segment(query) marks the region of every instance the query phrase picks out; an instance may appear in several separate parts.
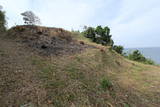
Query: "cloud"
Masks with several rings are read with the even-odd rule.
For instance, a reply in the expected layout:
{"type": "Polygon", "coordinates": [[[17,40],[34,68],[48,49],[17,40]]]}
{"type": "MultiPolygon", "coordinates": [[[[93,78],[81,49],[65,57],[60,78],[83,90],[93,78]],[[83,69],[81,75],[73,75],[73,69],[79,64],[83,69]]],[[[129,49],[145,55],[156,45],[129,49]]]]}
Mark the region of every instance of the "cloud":
{"type": "Polygon", "coordinates": [[[3,0],[4,1],[0,1],[0,4],[2,4],[7,12],[7,16],[9,17],[9,26],[13,26],[15,22],[17,24],[22,24],[22,18],[19,14],[27,10],[31,10],[39,16],[42,21],[43,25],[48,26],[63,27],[67,29],[76,28],[78,29],[80,25],[84,25],[89,24],[90,18],[94,15],[97,8],[101,7],[101,5],[104,0],[95,0],[92,2],[84,0],[46,0],[44,3],[44,0],[3,0]],[[14,4],[18,3],[17,4],[17,5],[14,4]]]}
{"type": "Polygon", "coordinates": [[[137,0],[129,2],[128,2],[125,0],[123,1],[123,5],[120,13],[121,13],[116,19],[111,22],[113,36],[116,43],[124,45],[126,47],[151,47],[160,46],[160,44],[158,41],[160,38],[159,36],[160,32],[158,29],[160,26],[158,23],[157,25],[159,18],[160,20],[160,14],[159,16],[158,11],[160,11],[160,6],[159,8],[160,1],[156,0],[155,0],[148,2],[141,0],[141,2],[140,2],[137,0]]]}
{"type": "Polygon", "coordinates": [[[72,28],[77,29],[81,29],[80,25],[81,26],[85,25],[92,26],[102,25],[111,27],[111,32],[116,44],[124,45],[126,47],[141,47],[156,46],[160,46],[159,39],[160,41],[160,33],[159,29],[160,27],[159,23],[160,15],[159,13],[160,9],[160,0],[91,0],[44,0],[1,0],[0,3],[4,8],[7,14],[9,26],[12,26],[16,24],[23,24],[22,18],[19,14],[27,10],[32,10],[35,14],[39,16],[41,20],[43,25],[47,26],[56,27],[62,27],[66,29],[71,30],[72,28]]]}
{"type": "Polygon", "coordinates": [[[65,0],[59,1],[60,0],[55,1],[49,0],[47,2],[43,3],[44,2],[39,2],[39,6],[40,5],[42,9],[39,11],[40,10],[36,10],[36,12],[41,18],[44,24],[48,26],[52,26],[63,27],[69,29],[73,28],[71,27],[75,27],[77,28],[82,24],[83,24],[87,23],[87,19],[88,21],[91,16],[92,18],[93,11],[90,5],[86,4],[82,2],[77,3],[77,1],[70,0],[66,1],[65,0]]]}

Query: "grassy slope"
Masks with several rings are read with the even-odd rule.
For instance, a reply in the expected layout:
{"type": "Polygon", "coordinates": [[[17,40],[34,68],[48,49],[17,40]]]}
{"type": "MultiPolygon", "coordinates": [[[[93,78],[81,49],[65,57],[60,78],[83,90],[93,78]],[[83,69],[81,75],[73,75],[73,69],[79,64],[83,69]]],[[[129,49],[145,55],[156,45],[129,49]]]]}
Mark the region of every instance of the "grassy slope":
{"type": "Polygon", "coordinates": [[[146,65],[130,61],[113,52],[108,49],[90,42],[90,41],[80,36],[74,36],[74,38],[99,47],[100,48],[94,49],[90,49],[80,54],[76,54],[71,56],[51,57],[44,57],[40,56],[34,52],[29,49],[25,49],[22,45],[10,40],[4,40],[0,39],[0,57],[6,64],[0,66],[1,71],[6,71],[3,68],[7,67],[7,77],[1,72],[1,92],[0,103],[6,105],[20,105],[31,104],[38,105],[44,107],[49,105],[55,107],[107,107],[115,107],[113,106],[122,107],[157,107],[160,103],[159,98],[160,100],[160,67],[146,65]],[[106,79],[113,84],[112,86],[105,89],[102,87],[101,80],[106,79]],[[17,72],[18,69],[22,70],[27,72],[17,72]],[[102,47],[105,51],[101,51],[102,47]],[[10,98],[6,97],[10,95],[10,98]],[[11,62],[15,62],[15,64],[11,62]],[[7,90],[6,92],[3,90],[7,90]]]}

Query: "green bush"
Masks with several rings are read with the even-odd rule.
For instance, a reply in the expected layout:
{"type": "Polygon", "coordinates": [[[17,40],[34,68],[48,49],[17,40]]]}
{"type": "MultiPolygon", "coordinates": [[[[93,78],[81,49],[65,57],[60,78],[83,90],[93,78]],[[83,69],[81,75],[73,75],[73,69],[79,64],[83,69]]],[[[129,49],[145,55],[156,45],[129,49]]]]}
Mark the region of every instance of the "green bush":
{"type": "Polygon", "coordinates": [[[114,49],[117,53],[122,54],[123,54],[123,50],[124,50],[123,46],[119,46],[115,45],[113,47],[113,51],[114,49]]]}
{"type": "Polygon", "coordinates": [[[143,62],[145,62],[146,58],[141,54],[139,50],[137,50],[133,51],[130,55],[129,53],[129,57],[128,55],[129,59],[136,61],[143,62]]]}
{"type": "Polygon", "coordinates": [[[155,62],[150,59],[146,59],[145,64],[155,65],[155,62]]]}
{"type": "Polygon", "coordinates": [[[133,51],[130,55],[129,53],[128,57],[129,59],[135,61],[141,62],[147,64],[154,65],[155,64],[154,61],[151,60],[144,57],[142,53],[138,50],[133,51]]]}
{"type": "Polygon", "coordinates": [[[100,82],[101,88],[104,90],[112,88],[112,86],[113,86],[111,81],[109,79],[105,78],[103,78],[100,82]]]}
{"type": "Polygon", "coordinates": [[[107,46],[110,45],[108,46],[113,46],[114,43],[112,39],[111,40],[112,35],[110,35],[110,31],[109,27],[104,27],[104,28],[100,26],[95,27],[97,28],[90,27],[86,27],[84,31],[83,30],[83,35],[86,37],[91,39],[92,41],[97,43],[100,44],[107,46]]]}

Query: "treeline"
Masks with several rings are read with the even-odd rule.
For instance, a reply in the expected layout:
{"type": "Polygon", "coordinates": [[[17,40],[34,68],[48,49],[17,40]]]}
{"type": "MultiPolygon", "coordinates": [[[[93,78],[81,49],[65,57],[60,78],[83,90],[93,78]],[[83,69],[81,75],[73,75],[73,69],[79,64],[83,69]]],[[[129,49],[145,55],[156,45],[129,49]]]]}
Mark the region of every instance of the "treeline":
{"type": "Polygon", "coordinates": [[[145,57],[144,56],[139,50],[136,50],[129,54],[126,54],[124,51],[124,47],[120,45],[114,45],[114,42],[112,38],[111,39],[112,35],[110,33],[110,28],[106,26],[107,27],[97,26],[96,28],[92,27],[86,27],[85,25],[84,30],[82,33],[85,37],[89,38],[94,42],[98,44],[101,44],[105,46],[110,46],[112,50],[113,50],[119,54],[131,60],[141,62],[141,63],[154,65],[155,64],[154,61],[151,60],[145,57]]]}
{"type": "Polygon", "coordinates": [[[104,27],[104,28],[101,26],[97,26],[96,28],[92,27],[86,27],[85,25],[84,29],[86,29],[82,32],[84,36],[91,39],[92,41],[98,43],[96,44],[101,44],[106,46],[108,46],[106,45],[113,46],[114,43],[111,37],[113,36],[111,35],[110,34],[110,28],[108,27],[104,27]]]}

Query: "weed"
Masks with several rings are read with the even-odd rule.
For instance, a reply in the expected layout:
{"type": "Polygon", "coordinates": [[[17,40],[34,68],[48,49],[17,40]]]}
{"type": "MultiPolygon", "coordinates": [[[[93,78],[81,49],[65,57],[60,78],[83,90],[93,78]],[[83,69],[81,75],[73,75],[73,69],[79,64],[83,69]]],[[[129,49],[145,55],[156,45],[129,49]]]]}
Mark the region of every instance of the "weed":
{"type": "Polygon", "coordinates": [[[52,70],[51,69],[50,67],[46,67],[42,69],[42,72],[44,73],[48,73],[52,70]]]}
{"type": "Polygon", "coordinates": [[[7,56],[7,54],[2,50],[0,50],[0,56],[7,56]]]}
{"type": "Polygon", "coordinates": [[[101,87],[103,90],[110,89],[111,89],[113,85],[112,84],[112,83],[109,79],[105,78],[103,78],[100,82],[101,87]]]}
{"type": "Polygon", "coordinates": [[[40,65],[41,63],[41,61],[36,59],[32,59],[32,64],[35,65],[40,65]]]}
{"type": "Polygon", "coordinates": [[[130,105],[125,103],[124,102],[124,107],[130,107],[130,105]]]}
{"type": "Polygon", "coordinates": [[[81,60],[81,58],[77,56],[78,57],[75,57],[78,62],[82,61],[81,60]]]}

